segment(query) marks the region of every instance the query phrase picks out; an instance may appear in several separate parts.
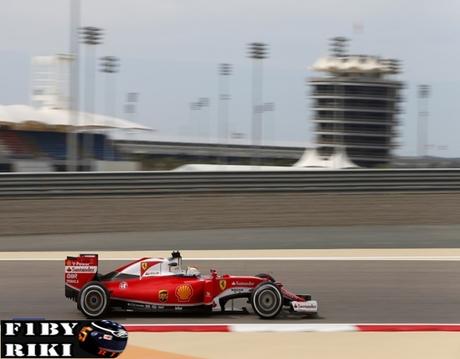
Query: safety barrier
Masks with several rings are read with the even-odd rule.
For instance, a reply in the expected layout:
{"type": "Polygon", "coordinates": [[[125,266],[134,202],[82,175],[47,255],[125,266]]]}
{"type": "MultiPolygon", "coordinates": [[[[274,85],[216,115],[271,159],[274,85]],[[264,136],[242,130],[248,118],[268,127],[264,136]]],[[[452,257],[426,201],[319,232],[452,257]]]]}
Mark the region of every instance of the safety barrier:
{"type": "Polygon", "coordinates": [[[460,191],[460,169],[424,169],[398,170],[352,170],[330,171],[291,171],[269,172],[256,171],[238,172],[93,172],[67,173],[0,173],[0,196],[16,197],[25,196],[89,196],[94,195],[113,196],[211,193],[308,192],[418,192],[460,191]]]}

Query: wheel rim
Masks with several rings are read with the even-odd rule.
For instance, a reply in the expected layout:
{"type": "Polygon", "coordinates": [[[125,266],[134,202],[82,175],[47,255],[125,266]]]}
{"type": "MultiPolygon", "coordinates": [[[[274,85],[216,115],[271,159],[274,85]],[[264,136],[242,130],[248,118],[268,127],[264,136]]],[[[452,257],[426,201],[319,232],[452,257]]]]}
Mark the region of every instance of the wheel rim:
{"type": "Polygon", "coordinates": [[[257,303],[260,311],[264,313],[272,313],[277,307],[278,305],[277,294],[270,290],[266,290],[262,292],[261,292],[257,298],[257,303]]]}
{"type": "Polygon", "coordinates": [[[103,294],[98,290],[96,289],[90,289],[92,290],[88,290],[85,296],[84,300],[85,308],[89,313],[94,314],[100,312],[103,308],[105,301],[103,294]]]}

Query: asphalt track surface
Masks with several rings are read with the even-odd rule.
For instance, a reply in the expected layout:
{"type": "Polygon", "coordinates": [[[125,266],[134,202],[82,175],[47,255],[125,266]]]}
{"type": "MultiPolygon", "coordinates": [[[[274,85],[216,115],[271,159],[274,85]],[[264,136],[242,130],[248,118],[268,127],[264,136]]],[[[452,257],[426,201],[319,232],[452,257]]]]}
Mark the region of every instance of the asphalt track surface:
{"type": "Polygon", "coordinates": [[[259,249],[321,249],[348,248],[460,248],[460,225],[368,225],[366,226],[307,227],[245,228],[237,229],[170,231],[99,233],[59,234],[35,235],[22,235],[0,236],[0,251],[101,251],[108,250],[112,251],[135,250],[169,250],[173,249],[192,250],[259,249]]]}
{"type": "MultiPolygon", "coordinates": [[[[211,268],[217,269],[219,273],[242,274],[254,274],[267,271],[293,291],[301,294],[310,293],[319,301],[320,315],[319,319],[310,319],[297,315],[284,316],[268,322],[279,323],[285,322],[312,323],[376,323],[383,322],[406,323],[410,322],[427,323],[460,323],[460,267],[458,262],[438,261],[286,261],[269,262],[265,261],[203,261],[188,263],[199,268],[204,274],[211,268]]],[[[63,261],[1,261],[0,265],[1,279],[0,319],[35,317],[50,319],[83,319],[74,302],[64,299],[63,261]]],[[[129,314],[123,313],[110,316],[118,321],[124,323],[261,323],[255,315],[242,314],[199,316],[145,314],[129,314]]],[[[123,263],[114,261],[101,262],[100,272],[106,272],[123,263]]]]}

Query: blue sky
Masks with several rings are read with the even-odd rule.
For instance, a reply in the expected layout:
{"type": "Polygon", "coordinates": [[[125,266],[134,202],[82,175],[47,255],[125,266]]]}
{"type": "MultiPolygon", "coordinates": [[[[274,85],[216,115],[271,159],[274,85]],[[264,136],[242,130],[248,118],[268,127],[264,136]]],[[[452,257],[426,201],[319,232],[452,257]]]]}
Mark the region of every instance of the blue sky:
{"type": "MultiPolygon", "coordinates": [[[[232,132],[250,133],[251,99],[251,64],[246,55],[246,43],[262,40],[270,45],[270,57],[264,64],[264,102],[276,102],[276,111],[265,116],[265,143],[307,145],[312,142],[309,104],[305,79],[315,75],[308,69],[317,58],[327,53],[328,38],[339,35],[351,38],[350,52],[379,55],[403,60],[403,72],[399,77],[406,85],[401,123],[398,154],[415,155],[417,114],[416,85],[424,82],[433,86],[430,102],[430,155],[460,156],[460,121],[456,118],[460,112],[460,75],[458,69],[460,54],[457,44],[460,33],[460,2],[453,0],[422,1],[404,0],[346,0],[301,1],[293,0],[274,1],[250,0],[82,0],[82,25],[100,26],[106,30],[105,43],[97,48],[98,55],[115,55],[121,58],[121,70],[117,77],[118,115],[123,116],[123,97],[128,92],[140,92],[140,98],[137,121],[157,129],[156,138],[215,138],[217,130],[217,63],[225,62],[234,64],[234,74],[231,78],[230,122],[232,132]],[[210,97],[211,105],[207,112],[190,114],[189,103],[200,97],[210,97]],[[353,33],[353,24],[360,24],[362,31],[353,33]]],[[[0,19],[0,104],[29,103],[30,56],[67,52],[69,48],[69,0],[2,0],[0,19]]],[[[97,83],[98,92],[97,111],[103,112],[103,78],[98,74],[97,83]]]]}

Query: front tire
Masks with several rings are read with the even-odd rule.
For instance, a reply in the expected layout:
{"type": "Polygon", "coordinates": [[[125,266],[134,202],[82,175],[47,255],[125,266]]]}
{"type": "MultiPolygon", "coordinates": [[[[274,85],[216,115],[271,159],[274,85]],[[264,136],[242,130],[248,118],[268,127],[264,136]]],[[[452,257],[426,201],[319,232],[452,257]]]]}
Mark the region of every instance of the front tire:
{"type": "Polygon", "coordinates": [[[283,306],[283,298],[282,294],[280,290],[274,283],[268,282],[262,282],[253,290],[250,301],[253,309],[256,314],[263,319],[268,319],[273,318],[277,316],[281,310],[283,306]]]}
{"type": "Polygon", "coordinates": [[[110,310],[110,306],[109,295],[105,287],[101,283],[97,282],[89,282],[84,286],[80,292],[77,300],[79,309],[86,317],[91,318],[99,318],[106,314],[110,310]]]}

